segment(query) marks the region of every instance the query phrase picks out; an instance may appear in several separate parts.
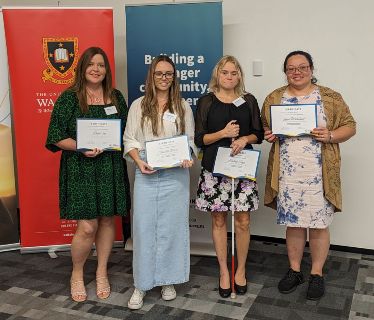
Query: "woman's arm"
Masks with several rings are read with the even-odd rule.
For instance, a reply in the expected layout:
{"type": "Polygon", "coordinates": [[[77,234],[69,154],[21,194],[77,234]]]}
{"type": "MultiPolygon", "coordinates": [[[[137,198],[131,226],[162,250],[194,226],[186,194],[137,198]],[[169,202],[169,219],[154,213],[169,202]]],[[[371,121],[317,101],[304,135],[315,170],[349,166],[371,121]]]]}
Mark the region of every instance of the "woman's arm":
{"type": "Polygon", "coordinates": [[[155,172],[152,167],[150,167],[147,163],[142,160],[141,159],[139,155],[138,149],[133,149],[128,152],[128,155],[132,158],[139,169],[143,174],[151,174],[155,172]]]}
{"type": "Polygon", "coordinates": [[[66,139],[61,140],[55,143],[56,146],[63,150],[74,151],[76,151],[76,141],[74,139],[70,138],[66,138],[66,139]]]}
{"type": "Polygon", "coordinates": [[[334,92],[334,111],[338,113],[339,124],[336,128],[332,130],[328,130],[327,128],[318,127],[312,130],[312,133],[317,141],[328,143],[341,143],[346,141],[356,134],[356,122],[351,114],[348,106],[345,102],[340,93],[334,92]]]}
{"type": "Polygon", "coordinates": [[[324,127],[318,127],[312,130],[312,134],[316,140],[321,142],[328,143],[340,143],[344,142],[348,140],[353,136],[355,135],[356,131],[356,129],[351,127],[346,126],[343,126],[331,131],[324,127]]]}
{"type": "Polygon", "coordinates": [[[341,143],[346,141],[356,134],[356,129],[354,128],[348,127],[342,126],[344,127],[340,127],[332,131],[330,131],[329,138],[329,142],[332,143],[341,143]]]}
{"type": "Polygon", "coordinates": [[[271,143],[275,142],[278,138],[274,135],[269,127],[264,127],[264,138],[267,142],[271,143]]]}
{"type": "Polygon", "coordinates": [[[232,148],[232,155],[235,155],[239,153],[245,148],[247,144],[253,144],[257,143],[258,139],[256,135],[254,134],[249,134],[251,135],[243,136],[233,141],[230,147],[232,148]]]}
{"type": "MultiPolygon", "coordinates": [[[[76,151],[76,142],[75,140],[71,138],[66,138],[68,139],[64,139],[54,144],[57,146],[57,147],[63,150],[72,151],[76,151]]],[[[103,152],[103,150],[98,148],[93,148],[95,149],[85,151],[81,153],[85,156],[91,158],[95,157],[103,152]]]]}
{"type": "Polygon", "coordinates": [[[225,138],[236,138],[239,134],[239,125],[235,123],[237,121],[235,120],[231,120],[226,126],[225,128],[214,133],[206,134],[203,137],[203,141],[205,145],[209,145],[218,141],[225,138]]]}

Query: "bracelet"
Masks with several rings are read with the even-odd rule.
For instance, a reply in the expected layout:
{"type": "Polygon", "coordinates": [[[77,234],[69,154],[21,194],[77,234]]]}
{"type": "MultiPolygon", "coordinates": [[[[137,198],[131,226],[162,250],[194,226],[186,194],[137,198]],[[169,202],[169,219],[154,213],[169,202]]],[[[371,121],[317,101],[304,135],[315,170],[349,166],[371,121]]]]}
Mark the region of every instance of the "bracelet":
{"type": "Polygon", "coordinates": [[[329,143],[332,143],[333,136],[332,131],[329,131],[329,143]]]}

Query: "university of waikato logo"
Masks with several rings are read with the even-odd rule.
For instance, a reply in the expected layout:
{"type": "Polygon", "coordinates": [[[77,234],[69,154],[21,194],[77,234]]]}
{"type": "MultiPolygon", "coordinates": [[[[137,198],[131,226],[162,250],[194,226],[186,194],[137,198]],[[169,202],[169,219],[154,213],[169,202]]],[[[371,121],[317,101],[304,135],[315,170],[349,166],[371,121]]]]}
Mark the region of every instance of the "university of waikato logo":
{"type": "Polygon", "coordinates": [[[78,60],[78,38],[74,37],[69,38],[43,38],[43,50],[44,58],[47,68],[42,71],[42,78],[44,82],[49,81],[58,84],[68,84],[72,83],[74,79],[75,71],[78,60]]]}

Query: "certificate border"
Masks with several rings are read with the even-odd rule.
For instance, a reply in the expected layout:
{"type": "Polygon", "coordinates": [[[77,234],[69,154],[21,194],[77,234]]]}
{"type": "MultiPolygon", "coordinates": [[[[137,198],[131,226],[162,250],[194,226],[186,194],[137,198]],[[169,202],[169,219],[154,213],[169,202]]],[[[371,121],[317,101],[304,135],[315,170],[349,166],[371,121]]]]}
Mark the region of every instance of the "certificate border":
{"type": "MultiPolygon", "coordinates": [[[[315,104],[309,103],[311,104],[276,104],[270,105],[270,128],[272,131],[272,118],[271,107],[274,106],[309,106],[313,105],[315,108],[315,129],[317,126],[317,106],[316,102],[315,104]]],[[[293,135],[275,134],[275,136],[280,137],[295,137],[304,136],[308,136],[311,134],[305,133],[301,133],[303,134],[293,135]]]]}
{"type": "MultiPolygon", "coordinates": [[[[166,138],[157,139],[145,142],[145,153],[147,162],[148,164],[147,149],[147,143],[150,143],[158,141],[167,140],[180,137],[185,137],[190,150],[191,148],[191,147],[188,140],[188,136],[186,134],[182,134],[184,135],[180,135],[166,138]]],[[[171,166],[165,167],[153,167],[154,170],[160,170],[172,168],[180,166],[178,165],[180,164],[176,164],[171,166]]],[[[189,159],[191,162],[191,152],[189,149],[189,159]]]]}
{"type": "Polygon", "coordinates": [[[78,149],[78,125],[79,121],[90,121],[95,120],[114,121],[119,121],[120,123],[119,143],[119,144],[121,147],[117,149],[117,148],[112,149],[106,148],[102,150],[105,151],[121,151],[122,149],[122,143],[123,145],[122,138],[123,126],[122,119],[114,119],[96,118],[76,118],[76,137],[77,151],[79,152],[83,152],[92,150],[93,149],[81,148],[78,149]]]}
{"type": "MultiPolygon", "coordinates": [[[[227,176],[223,174],[219,173],[214,173],[214,169],[216,161],[216,157],[214,162],[212,175],[215,176],[219,176],[237,179],[244,179],[256,181],[258,173],[259,164],[260,162],[261,152],[260,150],[252,149],[244,149],[241,151],[245,151],[256,152],[258,153],[257,163],[255,173],[255,177],[242,176],[236,177],[227,176]]],[[[218,147],[217,150],[217,155],[218,153],[218,149],[221,148],[230,149],[232,148],[226,147],[218,147]]]]}

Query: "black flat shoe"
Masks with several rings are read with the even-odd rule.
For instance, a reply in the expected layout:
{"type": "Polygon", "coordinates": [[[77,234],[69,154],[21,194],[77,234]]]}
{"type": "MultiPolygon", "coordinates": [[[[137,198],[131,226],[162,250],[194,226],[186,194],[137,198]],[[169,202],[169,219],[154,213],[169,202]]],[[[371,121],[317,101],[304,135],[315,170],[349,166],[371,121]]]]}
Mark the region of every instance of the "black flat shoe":
{"type": "Polygon", "coordinates": [[[240,295],[244,295],[247,291],[247,283],[244,285],[242,286],[235,283],[237,282],[234,282],[234,286],[236,294],[240,295]]]}
{"type": "Polygon", "coordinates": [[[231,294],[231,287],[226,289],[224,289],[220,287],[220,282],[218,287],[219,295],[223,298],[228,298],[231,294]]]}

